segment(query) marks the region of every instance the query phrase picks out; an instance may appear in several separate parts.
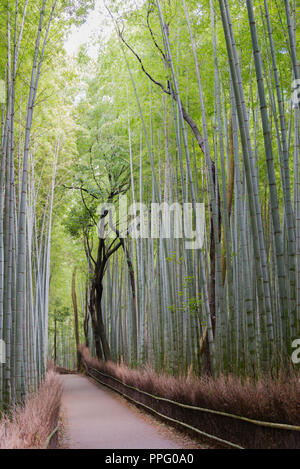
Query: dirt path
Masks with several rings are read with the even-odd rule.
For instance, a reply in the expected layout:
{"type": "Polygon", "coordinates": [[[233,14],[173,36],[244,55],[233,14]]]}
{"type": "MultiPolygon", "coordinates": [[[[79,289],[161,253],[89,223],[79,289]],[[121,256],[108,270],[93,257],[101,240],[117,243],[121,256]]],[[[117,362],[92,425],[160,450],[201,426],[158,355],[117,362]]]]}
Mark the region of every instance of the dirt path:
{"type": "Polygon", "coordinates": [[[162,432],[136,412],[123,400],[118,398],[115,394],[104,387],[93,383],[87,378],[77,375],[66,375],[62,377],[64,389],[63,394],[63,411],[66,422],[67,446],[72,449],[176,449],[185,448],[184,443],[180,444],[171,432],[166,431],[162,432]]]}

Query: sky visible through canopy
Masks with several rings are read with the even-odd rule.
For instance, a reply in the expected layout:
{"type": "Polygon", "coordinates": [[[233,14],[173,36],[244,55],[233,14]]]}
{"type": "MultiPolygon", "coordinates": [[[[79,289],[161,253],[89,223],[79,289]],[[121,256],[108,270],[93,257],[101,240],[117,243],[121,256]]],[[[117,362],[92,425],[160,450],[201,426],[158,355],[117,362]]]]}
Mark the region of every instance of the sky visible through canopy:
{"type": "MultiPolygon", "coordinates": [[[[70,34],[65,43],[65,49],[69,55],[76,55],[78,52],[81,46],[84,46],[87,53],[92,59],[96,59],[98,50],[97,44],[100,36],[102,40],[108,39],[113,28],[112,21],[105,7],[105,2],[102,0],[95,0],[95,9],[89,13],[87,20],[83,25],[79,26],[72,25],[70,34]]],[[[126,3],[126,9],[130,10],[136,8],[144,3],[144,0],[131,0],[126,3]]],[[[121,4],[119,12],[123,13],[125,11],[121,4]]]]}

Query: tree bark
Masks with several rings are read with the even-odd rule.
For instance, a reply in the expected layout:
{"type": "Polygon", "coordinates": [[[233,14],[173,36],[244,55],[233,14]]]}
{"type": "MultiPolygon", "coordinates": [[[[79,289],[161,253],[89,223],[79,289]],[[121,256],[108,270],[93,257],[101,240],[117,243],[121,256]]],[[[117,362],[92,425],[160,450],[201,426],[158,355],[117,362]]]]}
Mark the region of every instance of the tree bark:
{"type": "Polygon", "coordinates": [[[79,371],[80,367],[80,359],[79,348],[80,342],[79,331],[78,310],[77,300],[76,289],[76,267],[73,272],[72,281],[72,298],[74,313],[75,336],[76,345],[77,357],[77,368],[79,371]]]}

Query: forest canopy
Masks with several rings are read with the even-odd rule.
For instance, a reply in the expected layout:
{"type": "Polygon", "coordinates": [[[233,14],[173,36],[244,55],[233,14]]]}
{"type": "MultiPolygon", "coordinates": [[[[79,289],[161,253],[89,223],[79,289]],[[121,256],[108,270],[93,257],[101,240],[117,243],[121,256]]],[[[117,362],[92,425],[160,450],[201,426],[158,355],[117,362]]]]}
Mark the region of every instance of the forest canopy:
{"type": "MultiPolygon", "coordinates": [[[[6,345],[6,363],[0,367],[0,401],[4,408],[21,401],[30,389],[36,388],[45,374],[47,358],[70,370],[77,366],[77,347],[83,342],[97,358],[138,367],[148,364],[158,372],[218,376],[222,374],[256,379],[271,371],[273,377],[296,367],[291,358],[300,336],[299,70],[299,14],[297,1],[165,0],[125,1],[39,0],[4,0],[0,7],[0,82],[4,90],[2,101],[0,207],[0,338],[6,345]],[[186,249],[187,233],[181,238],[174,235],[174,225],[179,222],[172,210],[170,237],[150,238],[123,236],[119,229],[124,221],[119,211],[119,202],[125,195],[133,211],[124,217],[139,230],[143,222],[141,203],[151,216],[153,203],[184,207],[187,203],[197,228],[197,204],[205,204],[202,248],[186,249]],[[101,8],[102,22],[96,41],[96,54],[92,58],[84,42],[73,57],[64,48],[69,35],[90,20],[96,8],[101,8]],[[98,212],[103,203],[115,206],[116,219],[112,222],[109,210],[98,212]],[[99,237],[99,224],[112,230],[114,238],[99,237]]],[[[200,230],[196,228],[194,241],[200,240],[200,230]]]]}

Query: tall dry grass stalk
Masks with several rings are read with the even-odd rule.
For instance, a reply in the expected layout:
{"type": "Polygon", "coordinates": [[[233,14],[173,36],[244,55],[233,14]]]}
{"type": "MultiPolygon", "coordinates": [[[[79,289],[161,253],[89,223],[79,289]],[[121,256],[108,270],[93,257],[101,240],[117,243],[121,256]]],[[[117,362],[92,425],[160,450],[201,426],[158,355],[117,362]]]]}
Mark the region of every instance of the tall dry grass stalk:
{"type": "Polygon", "coordinates": [[[162,397],[182,403],[221,411],[263,421],[295,425],[300,425],[300,386],[299,377],[293,376],[274,380],[269,376],[257,382],[247,380],[243,382],[238,378],[231,375],[227,376],[222,376],[216,379],[209,377],[203,377],[197,378],[191,374],[177,378],[162,373],[158,375],[151,367],[146,366],[140,370],[131,369],[124,364],[118,365],[112,362],[99,361],[91,357],[89,350],[85,347],[81,347],[82,362],[125,383],[154,395],[162,397]]]}
{"type": "Polygon", "coordinates": [[[37,393],[28,397],[24,405],[15,408],[12,413],[12,417],[4,416],[0,422],[0,449],[39,449],[44,448],[46,440],[53,430],[57,427],[59,418],[62,390],[62,383],[59,375],[51,369],[49,369],[45,379],[41,385],[37,393]]]}

